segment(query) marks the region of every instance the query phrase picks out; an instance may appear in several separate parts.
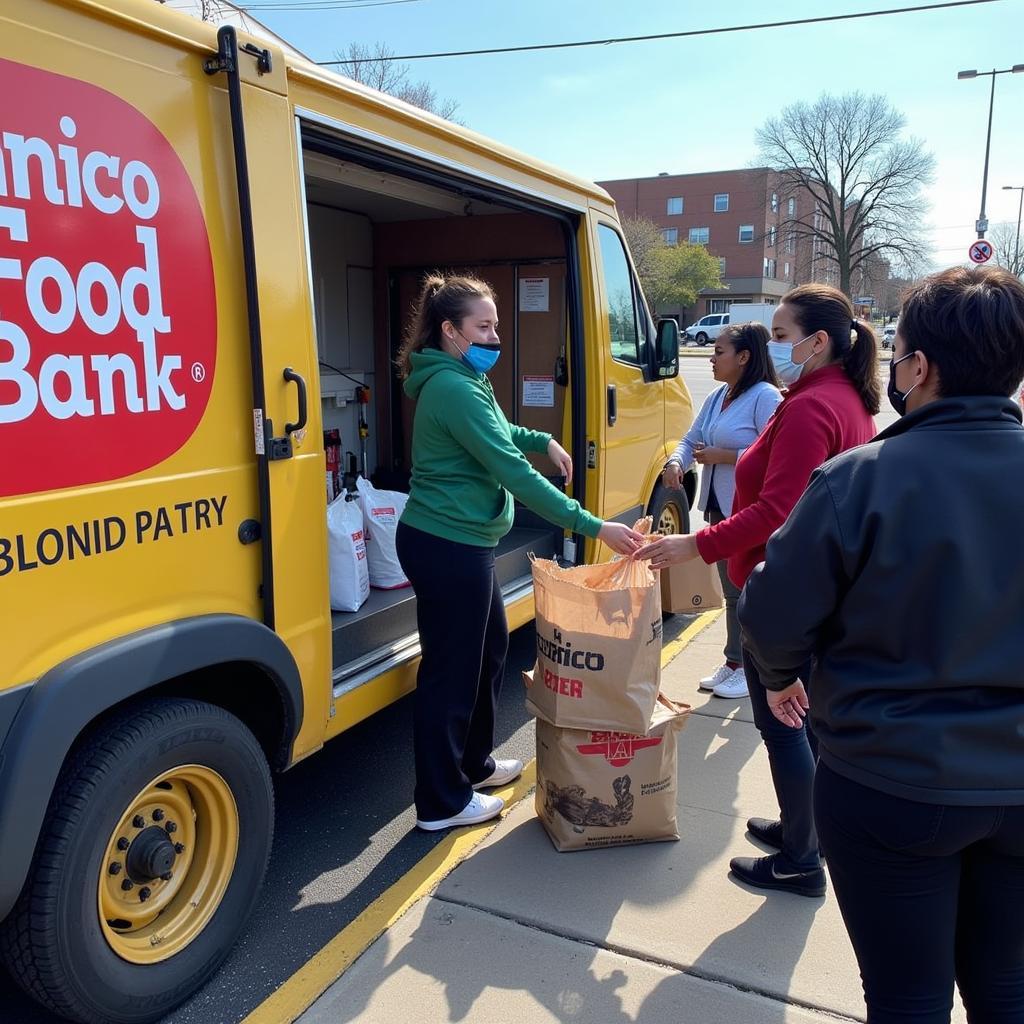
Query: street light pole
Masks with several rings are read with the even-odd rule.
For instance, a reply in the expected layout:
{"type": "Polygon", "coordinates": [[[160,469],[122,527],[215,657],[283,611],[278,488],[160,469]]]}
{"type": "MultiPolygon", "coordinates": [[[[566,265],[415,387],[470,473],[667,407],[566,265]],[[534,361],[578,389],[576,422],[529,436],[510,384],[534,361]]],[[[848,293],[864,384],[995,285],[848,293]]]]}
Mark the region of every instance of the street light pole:
{"type": "Polygon", "coordinates": [[[981,72],[974,70],[968,70],[960,71],[957,76],[958,80],[969,79],[991,76],[992,80],[984,165],[981,204],[981,208],[976,227],[979,239],[984,239],[988,224],[986,212],[987,187],[994,101],[995,77],[1000,74],[1024,72],[1024,64],[1016,64],[1010,68],[981,72]]]}
{"type": "Polygon", "coordinates": [[[1013,272],[1019,276],[1024,272],[1024,265],[1022,265],[1020,246],[1020,240],[1022,213],[1024,210],[1024,186],[1004,186],[1002,190],[1016,190],[1021,193],[1020,197],[1018,215],[1014,253],[1014,259],[1013,272]]]}

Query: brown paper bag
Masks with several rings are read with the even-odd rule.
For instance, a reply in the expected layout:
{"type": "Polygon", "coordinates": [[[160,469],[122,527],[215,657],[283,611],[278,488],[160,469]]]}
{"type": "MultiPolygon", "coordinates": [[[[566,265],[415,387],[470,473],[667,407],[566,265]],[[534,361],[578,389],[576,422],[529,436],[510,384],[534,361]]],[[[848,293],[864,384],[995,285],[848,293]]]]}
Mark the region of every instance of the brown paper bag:
{"type": "Polygon", "coordinates": [[[558,851],[567,851],[679,839],[677,820],[677,734],[685,725],[691,709],[660,696],[646,735],[615,731],[561,729],[539,718],[536,724],[537,748],[535,810],[558,851]]]}
{"type": "Polygon", "coordinates": [[[682,613],[692,613],[724,607],[724,598],[717,564],[708,565],[699,557],[688,562],[674,565],[660,571],[662,606],[663,612],[682,613]]]}
{"type": "Polygon", "coordinates": [[[627,730],[636,733],[645,733],[655,707],[660,683],[662,636],[660,591],[655,575],[646,562],[623,559],[616,562],[562,569],[554,561],[534,560],[533,570],[538,658],[533,680],[527,691],[526,706],[534,714],[559,727],[627,730]]]}

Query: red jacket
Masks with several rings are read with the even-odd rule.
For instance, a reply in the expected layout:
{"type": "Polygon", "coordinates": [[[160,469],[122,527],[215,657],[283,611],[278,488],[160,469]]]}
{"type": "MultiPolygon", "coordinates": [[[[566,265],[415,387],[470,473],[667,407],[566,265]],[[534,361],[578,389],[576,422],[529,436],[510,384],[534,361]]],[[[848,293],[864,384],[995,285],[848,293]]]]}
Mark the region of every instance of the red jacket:
{"type": "Polygon", "coordinates": [[[756,565],[764,560],[765,546],[772,533],[782,525],[805,490],[812,472],[828,459],[848,449],[870,441],[875,435],[875,424],[854,387],[840,365],[834,364],[815,370],[792,385],[759,438],[743,453],[736,465],[733,513],[719,524],[700,530],[696,535],[697,550],[707,564],[728,560],[728,575],[735,585],[741,588],[756,565]]]}

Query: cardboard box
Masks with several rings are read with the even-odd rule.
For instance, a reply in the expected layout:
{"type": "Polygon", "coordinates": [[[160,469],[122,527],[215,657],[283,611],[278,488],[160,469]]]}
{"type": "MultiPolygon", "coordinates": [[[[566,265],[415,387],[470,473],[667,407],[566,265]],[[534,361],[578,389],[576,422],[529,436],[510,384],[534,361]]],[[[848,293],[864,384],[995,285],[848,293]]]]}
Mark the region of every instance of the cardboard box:
{"type": "Polygon", "coordinates": [[[685,563],[673,565],[660,571],[661,579],[662,611],[668,613],[696,613],[724,607],[724,598],[717,564],[708,565],[699,557],[685,563]]]}

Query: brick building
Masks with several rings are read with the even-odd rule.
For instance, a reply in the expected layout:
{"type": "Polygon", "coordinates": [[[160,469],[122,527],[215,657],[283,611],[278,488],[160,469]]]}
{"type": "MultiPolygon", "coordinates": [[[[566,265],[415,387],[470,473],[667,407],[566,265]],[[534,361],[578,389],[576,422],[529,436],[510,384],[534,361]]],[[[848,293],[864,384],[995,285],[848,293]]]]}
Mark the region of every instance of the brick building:
{"type": "Polygon", "coordinates": [[[800,237],[786,228],[788,222],[807,218],[813,199],[806,191],[783,195],[781,175],[767,167],[737,170],[626,179],[598,182],[615,200],[621,217],[646,217],[659,225],[668,243],[688,242],[702,244],[720,261],[725,289],[703,291],[692,308],[658,309],[660,316],[676,316],[684,327],[708,313],[725,312],[733,302],[777,303],[788,289],[812,279],[833,283],[830,262],[814,251],[822,245],[800,237]]]}

